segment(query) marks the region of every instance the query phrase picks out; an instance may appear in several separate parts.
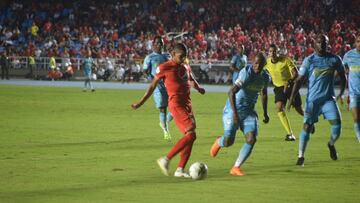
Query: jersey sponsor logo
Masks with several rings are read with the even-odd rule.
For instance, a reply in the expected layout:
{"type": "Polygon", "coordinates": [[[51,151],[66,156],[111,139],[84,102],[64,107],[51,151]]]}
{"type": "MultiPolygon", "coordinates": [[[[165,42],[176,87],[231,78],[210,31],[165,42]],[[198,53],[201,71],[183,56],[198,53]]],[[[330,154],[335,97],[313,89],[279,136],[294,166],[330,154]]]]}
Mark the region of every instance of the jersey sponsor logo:
{"type": "Polygon", "coordinates": [[[246,89],[252,91],[256,91],[257,92],[261,90],[263,86],[262,84],[254,84],[246,86],[246,89]]]}
{"type": "Polygon", "coordinates": [[[334,72],[334,70],[332,68],[328,67],[324,67],[322,68],[314,68],[313,75],[316,77],[325,76],[331,74],[335,73],[334,72]]]}
{"type": "Polygon", "coordinates": [[[354,66],[350,66],[350,71],[353,72],[360,72],[360,66],[358,65],[354,66]]]}

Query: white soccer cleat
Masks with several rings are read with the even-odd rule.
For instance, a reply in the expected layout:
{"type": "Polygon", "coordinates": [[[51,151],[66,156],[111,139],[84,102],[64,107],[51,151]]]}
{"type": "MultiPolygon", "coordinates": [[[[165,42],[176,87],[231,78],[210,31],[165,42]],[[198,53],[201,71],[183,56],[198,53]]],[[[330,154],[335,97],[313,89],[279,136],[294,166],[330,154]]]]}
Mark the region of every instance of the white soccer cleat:
{"type": "Polygon", "coordinates": [[[183,168],[177,168],[177,169],[174,174],[174,177],[178,177],[191,178],[191,177],[188,173],[184,172],[183,168]]]}
{"type": "Polygon", "coordinates": [[[157,160],[157,164],[158,164],[162,172],[165,176],[169,176],[169,161],[166,157],[162,157],[157,160]]]}

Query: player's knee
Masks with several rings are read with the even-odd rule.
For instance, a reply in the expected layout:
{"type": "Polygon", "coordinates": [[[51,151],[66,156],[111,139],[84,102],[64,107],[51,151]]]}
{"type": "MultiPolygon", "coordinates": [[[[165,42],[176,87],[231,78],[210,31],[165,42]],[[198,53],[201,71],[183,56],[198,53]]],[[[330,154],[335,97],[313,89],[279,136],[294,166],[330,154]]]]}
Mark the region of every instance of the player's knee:
{"type": "Polygon", "coordinates": [[[249,133],[246,137],[246,143],[251,144],[249,145],[254,145],[255,144],[257,140],[256,141],[256,137],[254,133],[249,133]]]}
{"type": "Polygon", "coordinates": [[[190,130],[186,132],[186,136],[189,136],[192,141],[195,141],[196,139],[196,134],[195,129],[191,129],[193,130],[190,130]]]}
{"type": "Polygon", "coordinates": [[[313,128],[313,124],[304,123],[303,130],[308,133],[310,133],[311,132],[313,128]]]}
{"type": "Polygon", "coordinates": [[[225,137],[223,143],[224,147],[228,147],[233,145],[234,141],[234,139],[230,137],[225,137]]]}
{"type": "Polygon", "coordinates": [[[341,131],[341,120],[333,120],[331,123],[330,121],[331,125],[331,133],[334,135],[340,135],[341,131]]]}

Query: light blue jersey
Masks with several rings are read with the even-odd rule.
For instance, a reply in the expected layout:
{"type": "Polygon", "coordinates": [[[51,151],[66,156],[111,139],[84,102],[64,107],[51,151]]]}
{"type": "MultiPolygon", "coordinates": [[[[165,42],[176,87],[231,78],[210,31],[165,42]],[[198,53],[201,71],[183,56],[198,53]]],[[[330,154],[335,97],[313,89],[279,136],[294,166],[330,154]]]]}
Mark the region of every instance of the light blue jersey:
{"type": "Polygon", "coordinates": [[[240,90],[236,93],[235,98],[235,103],[238,115],[240,120],[237,126],[233,122],[233,115],[234,113],[231,107],[230,100],[228,99],[224,108],[223,114],[223,118],[224,136],[229,138],[233,143],[236,133],[237,129],[240,128],[245,135],[250,132],[254,132],[257,136],[258,122],[258,118],[257,114],[254,109],[259,95],[263,88],[267,88],[267,86],[270,80],[270,76],[264,71],[258,74],[253,73],[252,65],[248,65],[239,72],[238,78],[235,82],[235,85],[241,86],[240,90]]]}
{"type": "MultiPolygon", "coordinates": [[[[253,71],[253,66],[248,64],[245,68],[240,71],[237,79],[234,84],[242,87],[236,94],[236,100],[235,102],[238,113],[240,117],[246,115],[250,112],[254,111],[254,108],[258,98],[259,94],[263,88],[266,88],[270,80],[270,77],[267,72],[263,70],[260,74],[255,74],[253,71]]],[[[225,109],[231,109],[230,101],[228,100],[226,104],[225,109]]]]}
{"type": "Polygon", "coordinates": [[[344,67],[341,60],[339,56],[328,53],[326,56],[320,56],[315,53],[305,58],[301,66],[299,71],[299,75],[304,76],[308,78],[308,90],[306,102],[321,103],[335,98],[334,85],[334,75],[335,71],[340,72],[344,72],[344,67]]]}
{"type": "Polygon", "coordinates": [[[318,117],[323,113],[324,118],[328,120],[341,120],[341,115],[335,100],[334,85],[334,77],[335,71],[344,72],[344,67],[341,60],[339,56],[328,53],[326,56],[320,56],[315,53],[304,59],[299,71],[299,75],[308,77],[308,91],[307,95],[305,108],[304,123],[312,124],[318,122],[318,117]]]}
{"type": "Polygon", "coordinates": [[[355,49],[353,49],[349,51],[344,55],[343,60],[344,65],[348,66],[349,68],[349,75],[348,79],[349,85],[349,95],[352,96],[360,96],[360,53],[355,49]]]}
{"type": "Polygon", "coordinates": [[[85,61],[83,61],[84,67],[84,71],[83,69],[85,76],[90,78],[92,73],[92,67],[94,62],[92,58],[90,57],[83,60],[85,61]]]}
{"type": "MultiPolygon", "coordinates": [[[[234,64],[235,67],[240,70],[244,68],[247,64],[247,56],[243,54],[244,55],[241,55],[237,54],[233,56],[230,63],[233,64],[234,64]]],[[[238,77],[239,71],[234,71],[233,74],[232,82],[235,83],[235,82],[238,77]]]]}
{"type": "MultiPolygon", "coordinates": [[[[160,53],[153,52],[145,57],[143,65],[143,71],[144,71],[148,72],[152,79],[156,74],[156,70],[159,65],[169,60],[171,56],[169,55],[171,54],[166,53],[158,54],[160,53]]],[[[157,108],[167,107],[168,103],[168,96],[164,82],[161,80],[154,91],[153,96],[155,104],[157,108]]]]}
{"type": "MultiPolygon", "coordinates": [[[[171,54],[166,53],[158,54],[160,53],[153,52],[145,57],[143,65],[143,71],[144,71],[148,72],[152,79],[156,74],[156,70],[159,65],[169,60],[171,56],[169,55],[171,54]]],[[[154,91],[166,91],[165,85],[164,85],[163,81],[161,81],[158,83],[157,90],[154,91]]]]}

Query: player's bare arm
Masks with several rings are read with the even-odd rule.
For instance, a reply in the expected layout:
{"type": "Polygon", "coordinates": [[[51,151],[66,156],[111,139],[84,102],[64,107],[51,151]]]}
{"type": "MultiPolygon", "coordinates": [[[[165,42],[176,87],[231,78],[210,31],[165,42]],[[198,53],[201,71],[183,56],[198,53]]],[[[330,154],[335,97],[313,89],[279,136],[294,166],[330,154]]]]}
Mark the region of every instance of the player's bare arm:
{"type": "Polygon", "coordinates": [[[241,89],[241,86],[239,86],[236,84],[232,86],[228,93],[230,103],[232,111],[234,112],[233,115],[233,120],[234,124],[237,124],[239,122],[239,118],[238,116],[236,107],[235,102],[236,98],[235,100],[236,93],[241,89]]]}
{"type": "Polygon", "coordinates": [[[200,94],[205,94],[205,92],[206,92],[204,88],[202,88],[195,78],[192,72],[190,74],[190,81],[191,87],[192,87],[197,90],[200,94]]]}
{"type": "Polygon", "coordinates": [[[292,104],[293,104],[295,95],[299,92],[300,89],[302,84],[305,80],[305,76],[298,76],[296,80],[295,79],[294,84],[291,94],[289,101],[289,103],[287,105],[287,110],[290,111],[292,104]]]}
{"type": "Polygon", "coordinates": [[[264,118],[263,121],[264,123],[268,123],[270,119],[269,118],[267,109],[268,101],[267,87],[263,88],[261,92],[261,96],[263,111],[264,118]]]}
{"type": "Polygon", "coordinates": [[[136,109],[142,106],[152,94],[155,89],[157,85],[160,80],[160,79],[155,76],[144,95],[140,100],[139,102],[135,103],[134,103],[130,106],[134,109],[136,109]]]}
{"type": "Polygon", "coordinates": [[[340,90],[339,95],[335,98],[337,99],[341,99],[343,94],[344,94],[345,89],[346,85],[346,81],[347,81],[346,77],[345,72],[339,72],[338,74],[340,75],[338,75],[340,78],[340,90]]]}

